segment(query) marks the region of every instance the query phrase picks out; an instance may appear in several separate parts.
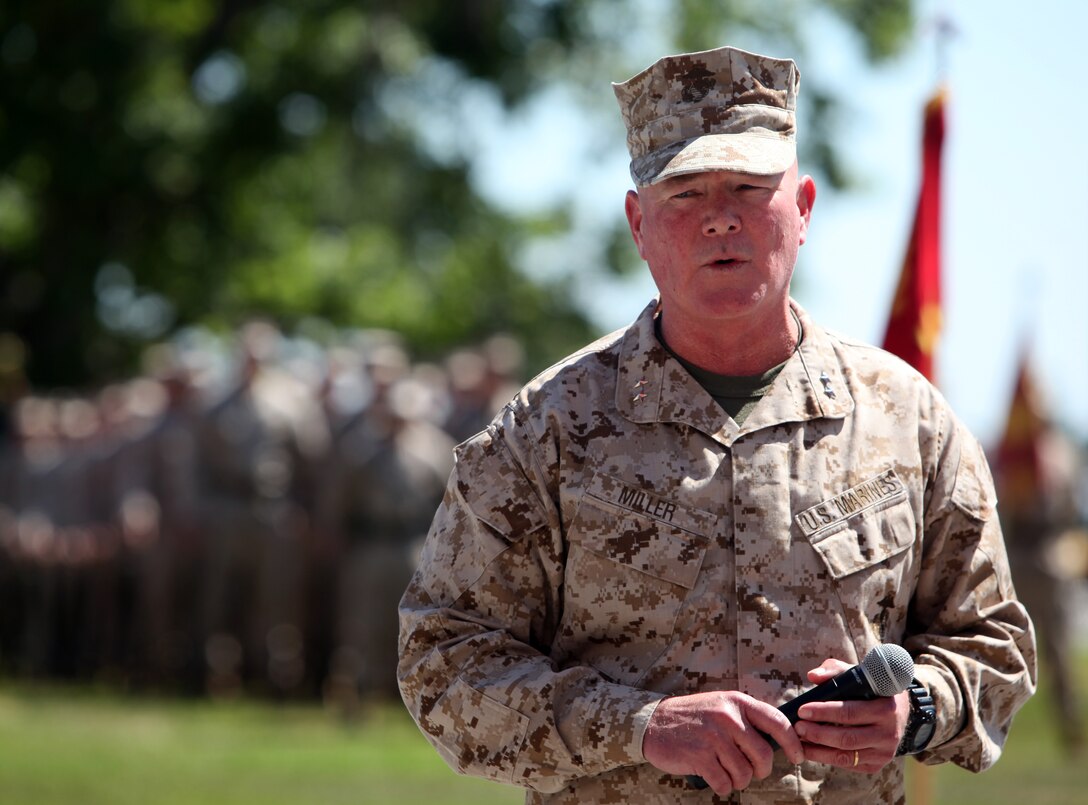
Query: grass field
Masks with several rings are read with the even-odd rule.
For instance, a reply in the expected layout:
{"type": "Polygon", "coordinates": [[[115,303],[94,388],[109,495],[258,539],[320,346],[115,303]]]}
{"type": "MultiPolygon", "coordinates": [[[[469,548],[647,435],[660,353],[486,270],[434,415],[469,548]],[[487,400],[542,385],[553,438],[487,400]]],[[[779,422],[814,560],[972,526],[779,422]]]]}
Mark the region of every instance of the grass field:
{"type": "MultiPolygon", "coordinates": [[[[260,703],[219,703],[126,698],[106,692],[52,687],[0,686],[0,803],[7,805],[146,805],[281,805],[371,803],[378,805],[513,805],[522,801],[522,793],[513,788],[457,777],[445,767],[398,705],[375,707],[356,724],[345,724],[317,706],[272,706],[260,703]]],[[[1005,755],[993,770],[977,776],[946,765],[932,770],[928,781],[935,805],[1064,805],[1088,801],[1088,757],[1070,760],[1059,747],[1044,689],[1017,718],[1005,755]]],[[[1088,660],[1080,662],[1082,690],[1088,691],[1088,660]]]]}
{"type": "Polygon", "coordinates": [[[524,799],[517,789],[455,776],[443,764],[399,706],[378,706],[356,725],[345,724],[318,707],[126,699],[105,693],[53,688],[0,687],[0,803],[6,805],[274,805],[349,804],[511,805],[524,799]]]}

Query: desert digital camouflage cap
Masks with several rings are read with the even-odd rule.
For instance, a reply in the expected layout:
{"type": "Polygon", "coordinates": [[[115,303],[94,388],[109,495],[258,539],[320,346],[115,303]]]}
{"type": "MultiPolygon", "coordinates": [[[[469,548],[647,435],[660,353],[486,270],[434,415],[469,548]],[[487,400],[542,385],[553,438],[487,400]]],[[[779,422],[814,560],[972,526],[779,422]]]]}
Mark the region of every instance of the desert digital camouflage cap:
{"type": "Polygon", "coordinates": [[[725,46],[713,50],[665,57],[627,81],[613,86],[627,129],[627,143],[631,158],[631,174],[636,186],[645,186],[674,175],[711,170],[734,170],[757,174],[773,174],[785,170],[795,160],[796,101],[800,74],[793,60],[776,59],[725,46]]]}

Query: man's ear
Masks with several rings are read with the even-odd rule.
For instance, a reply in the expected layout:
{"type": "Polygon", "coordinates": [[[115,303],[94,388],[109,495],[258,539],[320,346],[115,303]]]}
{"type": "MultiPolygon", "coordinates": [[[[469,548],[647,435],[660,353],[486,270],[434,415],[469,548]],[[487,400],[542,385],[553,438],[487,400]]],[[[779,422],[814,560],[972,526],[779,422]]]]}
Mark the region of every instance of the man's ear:
{"type": "Polygon", "coordinates": [[[808,227],[810,222],[812,209],[816,198],[816,186],[812,176],[804,175],[799,178],[796,200],[801,221],[799,244],[804,244],[806,240],[808,227]]]}
{"type": "Polygon", "coordinates": [[[633,190],[629,190],[626,195],[625,202],[625,211],[631,233],[640,257],[644,260],[646,259],[643,248],[643,240],[641,231],[642,215],[640,200],[637,191],[633,190]]]}

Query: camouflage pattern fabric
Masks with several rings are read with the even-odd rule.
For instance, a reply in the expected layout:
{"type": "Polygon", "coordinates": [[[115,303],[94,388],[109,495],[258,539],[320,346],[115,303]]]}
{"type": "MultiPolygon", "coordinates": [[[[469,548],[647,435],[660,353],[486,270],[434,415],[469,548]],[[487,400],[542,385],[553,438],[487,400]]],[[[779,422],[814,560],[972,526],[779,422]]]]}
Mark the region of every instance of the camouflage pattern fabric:
{"type": "Polygon", "coordinates": [[[796,103],[800,76],[794,61],[767,57],[728,47],[708,51],[665,57],[626,82],[612,85],[627,129],[627,145],[631,158],[630,175],[637,186],[646,186],[673,175],[710,170],[730,170],[758,174],[772,174],[784,171],[796,159],[796,103]]]}
{"type": "MultiPolygon", "coordinates": [[[[1033,625],[1013,592],[988,469],[980,447],[928,381],[881,350],[828,334],[796,307],[806,338],[743,426],[738,427],[664,349],[654,334],[655,300],[632,326],[603,339],[533,379],[485,431],[457,448],[456,465],[412,581],[402,600],[399,678],[403,697],[424,733],[455,770],[529,788],[527,803],[661,803],[722,801],[646,764],[640,747],[656,702],[668,695],[734,688],[777,706],[807,689],[806,672],[830,656],[856,664],[878,642],[901,643],[937,702],[938,728],[923,763],[951,762],[978,771],[996,762],[1014,713],[1036,687],[1033,625]]],[[[773,775],[726,800],[737,803],[904,803],[902,760],[875,775],[855,774],[813,763],[792,766],[778,752],[773,775]]]]}

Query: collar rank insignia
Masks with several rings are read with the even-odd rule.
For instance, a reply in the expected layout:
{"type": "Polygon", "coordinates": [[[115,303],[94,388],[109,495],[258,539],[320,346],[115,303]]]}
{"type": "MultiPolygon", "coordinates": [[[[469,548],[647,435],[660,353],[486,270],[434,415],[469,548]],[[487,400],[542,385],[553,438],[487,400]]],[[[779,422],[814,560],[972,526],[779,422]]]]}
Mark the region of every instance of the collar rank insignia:
{"type": "Polygon", "coordinates": [[[824,387],[823,391],[828,398],[835,399],[836,395],[831,383],[831,379],[826,372],[822,372],[819,378],[824,387]]]}

